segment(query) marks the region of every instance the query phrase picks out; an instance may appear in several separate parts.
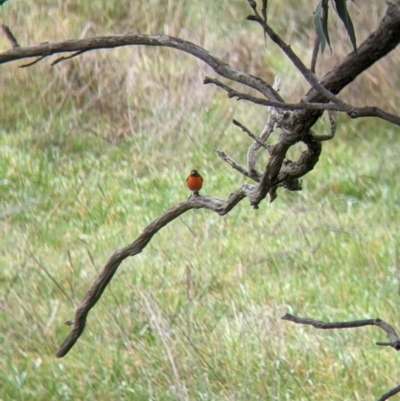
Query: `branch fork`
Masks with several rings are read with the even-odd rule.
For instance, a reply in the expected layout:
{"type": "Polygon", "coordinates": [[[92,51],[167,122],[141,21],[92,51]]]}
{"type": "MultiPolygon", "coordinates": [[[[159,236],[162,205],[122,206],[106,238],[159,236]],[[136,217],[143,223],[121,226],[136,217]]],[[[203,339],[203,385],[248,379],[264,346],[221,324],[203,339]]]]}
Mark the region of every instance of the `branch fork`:
{"type": "Polygon", "coordinates": [[[110,49],[125,46],[155,46],[172,48],[189,54],[209,65],[218,76],[245,87],[258,94],[258,96],[234,89],[217,79],[206,77],[203,83],[216,85],[227,93],[229,97],[266,106],[269,114],[266,124],[259,136],[255,135],[241,123],[233,121],[235,125],[252,138],[253,142],[247,149],[247,168],[241,166],[222,151],[217,151],[218,155],[229,165],[241,174],[255,181],[257,185],[244,185],[238,189],[226,200],[204,196],[192,197],[172,207],[146,227],[136,240],[126,247],[114,253],[104,267],[102,271],[76,312],[73,328],[70,335],[57,352],[57,356],[64,356],[83,332],[88,312],[98,300],[121,262],[129,256],[133,256],[142,251],[154,235],[163,227],[188,210],[202,208],[211,210],[221,216],[227,214],[242,200],[247,197],[255,210],[269,194],[271,202],[275,199],[278,187],[294,190],[301,190],[301,177],[313,169],[318,161],[322,148],[322,142],[333,138],[336,126],[330,112],[331,129],[328,135],[315,135],[311,129],[325,110],[347,113],[351,118],[374,116],[388,121],[400,126],[400,117],[386,112],[377,107],[369,106],[358,108],[344,102],[337,97],[340,91],[378,60],[384,57],[400,43],[400,1],[388,4],[387,12],[380,25],[358,49],[357,53],[351,53],[337,66],[320,80],[304,64],[301,60],[257,11],[257,3],[252,0],[247,0],[254,14],[247,18],[260,24],[264,32],[286,55],[309,83],[311,88],[298,103],[287,103],[273,86],[257,77],[232,67],[200,46],[185,40],[165,35],[145,35],[128,33],[124,35],[85,38],[53,43],[45,43],[30,47],[20,47],[16,41],[10,40],[12,48],[0,54],[0,64],[24,59],[35,58],[24,66],[30,66],[50,56],[68,53],[53,60],[53,65],[96,49],[110,49]],[[288,160],[286,155],[289,148],[301,140],[307,148],[296,161],[288,160]],[[265,151],[268,158],[266,165],[258,171],[256,165],[256,155],[261,150],[265,151]],[[278,142],[269,146],[268,141],[275,130],[279,130],[278,142]]]}

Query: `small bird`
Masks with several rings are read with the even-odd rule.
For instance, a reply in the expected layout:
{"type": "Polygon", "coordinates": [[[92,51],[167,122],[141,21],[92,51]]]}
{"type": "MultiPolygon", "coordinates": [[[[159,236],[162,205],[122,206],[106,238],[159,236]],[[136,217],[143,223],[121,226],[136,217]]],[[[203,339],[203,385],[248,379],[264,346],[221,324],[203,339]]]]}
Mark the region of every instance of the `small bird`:
{"type": "Polygon", "coordinates": [[[192,170],[190,174],[187,178],[186,180],[187,186],[190,191],[194,191],[193,192],[194,197],[199,195],[199,191],[202,187],[203,181],[203,179],[197,170],[192,170]]]}

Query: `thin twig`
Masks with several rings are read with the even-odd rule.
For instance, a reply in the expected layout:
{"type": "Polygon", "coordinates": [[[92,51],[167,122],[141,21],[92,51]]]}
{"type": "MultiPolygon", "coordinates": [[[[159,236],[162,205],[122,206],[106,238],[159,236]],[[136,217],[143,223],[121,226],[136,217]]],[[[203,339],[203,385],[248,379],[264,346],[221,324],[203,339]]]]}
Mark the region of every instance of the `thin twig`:
{"type": "Polygon", "coordinates": [[[222,151],[216,150],[216,152],[220,158],[230,166],[241,174],[247,177],[252,179],[257,182],[259,182],[259,176],[258,178],[251,176],[251,174],[232,159],[232,158],[222,151]]]}
{"type": "Polygon", "coordinates": [[[232,98],[236,98],[239,100],[246,100],[256,104],[272,107],[277,109],[296,110],[314,110],[323,111],[327,110],[342,111],[348,111],[348,109],[344,110],[343,107],[337,105],[332,103],[308,103],[304,102],[296,103],[290,103],[273,101],[246,94],[242,92],[237,91],[224,84],[217,79],[206,77],[203,81],[204,84],[213,84],[219,87],[224,90],[228,93],[228,97],[232,98]]]}
{"type": "Polygon", "coordinates": [[[51,63],[51,66],[54,66],[59,63],[63,61],[71,59],[80,55],[84,53],[84,51],[78,51],[68,56],[61,57],[56,59],[56,60],[51,63]]]}
{"type": "Polygon", "coordinates": [[[239,100],[245,100],[256,104],[287,110],[298,110],[333,111],[345,113],[351,118],[354,119],[364,117],[377,117],[400,126],[400,116],[386,112],[379,108],[374,106],[357,107],[341,101],[340,103],[311,103],[302,101],[298,103],[288,103],[273,101],[253,96],[234,90],[216,79],[206,77],[203,82],[207,85],[211,83],[219,87],[227,92],[229,97],[232,98],[236,97],[239,100]]]}
{"type": "Polygon", "coordinates": [[[341,104],[341,100],[320,84],[317,80],[313,72],[309,70],[297,55],[291,48],[288,44],[286,44],[283,40],[268,24],[264,22],[262,18],[256,9],[254,11],[254,15],[248,17],[247,19],[249,20],[258,22],[263,28],[273,42],[277,44],[283,51],[313,88],[320,92],[325,98],[335,103],[341,104]]]}
{"type": "Polygon", "coordinates": [[[243,125],[238,121],[234,119],[232,121],[234,125],[235,125],[240,128],[244,132],[251,138],[256,142],[262,147],[266,149],[267,151],[269,150],[269,146],[268,146],[264,143],[255,135],[246,127],[243,125]]]}
{"type": "Polygon", "coordinates": [[[313,140],[316,141],[321,142],[330,140],[334,138],[336,132],[337,124],[336,126],[336,121],[334,115],[335,114],[331,111],[328,111],[329,115],[330,126],[330,130],[329,134],[325,135],[312,135],[313,140]]]}
{"type": "Polygon", "coordinates": [[[0,26],[3,31],[5,35],[9,41],[12,47],[12,48],[16,48],[20,47],[17,40],[13,34],[8,26],[4,24],[0,24],[0,26]]]}
{"type": "Polygon", "coordinates": [[[400,393],[400,385],[392,389],[386,393],[381,396],[378,400],[379,401],[385,401],[395,395],[399,393],[400,393]]]}
{"type": "Polygon", "coordinates": [[[47,57],[47,55],[42,55],[44,56],[39,57],[33,61],[29,63],[23,64],[18,67],[22,68],[26,68],[32,66],[47,57]]]}

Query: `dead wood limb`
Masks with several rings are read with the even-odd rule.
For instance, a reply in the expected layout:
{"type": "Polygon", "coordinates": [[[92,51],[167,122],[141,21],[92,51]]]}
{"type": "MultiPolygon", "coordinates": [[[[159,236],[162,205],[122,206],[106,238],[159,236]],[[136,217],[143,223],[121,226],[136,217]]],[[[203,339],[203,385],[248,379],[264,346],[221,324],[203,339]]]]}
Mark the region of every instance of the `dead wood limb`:
{"type": "MultiPolygon", "coordinates": [[[[15,48],[0,54],[0,64],[25,58],[34,57],[44,58],[51,55],[68,52],[74,52],[73,56],[97,49],[112,48],[133,45],[156,46],[173,48],[190,54],[208,64],[218,75],[254,89],[271,101],[279,104],[268,103],[268,105],[277,108],[285,104],[285,108],[292,107],[292,111],[282,114],[279,124],[283,132],[283,139],[271,149],[269,161],[265,168],[257,190],[251,200],[251,204],[256,208],[261,201],[266,197],[276,181],[287,152],[291,146],[309,134],[311,128],[320,117],[324,109],[332,110],[335,105],[337,111],[346,112],[350,117],[373,116],[385,119],[400,126],[400,117],[369,106],[359,109],[345,103],[335,96],[347,85],[374,63],[386,55],[400,43],[400,0],[396,4],[388,3],[387,12],[380,25],[359,48],[357,53],[351,53],[319,82],[292,50],[261,18],[254,7],[255,14],[253,19],[261,23],[265,31],[271,38],[285,53],[302,73],[313,88],[302,98],[305,105],[286,105],[279,94],[271,85],[259,78],[233,68],[203,48],[187,41],[165,35],[150,35],[130,34],[115,36],[88,38],[56,43],[45,43],[38,46],[22,48],[15,48]],[[316,103],[328,103],[324,108],[310,105],[316,103]]],[[[257,102],[261,99],[236,92],[241,98],[257,102]]],[[[225,90],[236,96],[229,87],[225,86],[225,90]]],[[[220,81],[213,80],[215,84],[220,81]]]]}
{"type": "Polygon", "coordinates": [[[244,132],[251,138],[261,146],[259,147],[262,147],[268,151],[269,147],[264,143],[255,135],[246,127],[238,121],[234,119],[233,118],[232,123],[235,125],[240,128],[244,132]]]}
{"type": "MultiPolygon", "coordinates": [[[[387,12],[376,31],[371,34],[358,49],[357,53],[352,52],[336,67],[324,77],[321,81],[317,82],[313,74],[300,64],[298,57],[293,57],[292,51],[269,26],[262,21],[266,32],[274,42],[278,44],[296,66],[302,72],[313,87],[302,99],[307,103],[327,103],[333,95],[337,94],[360,74],[381,58],[385,56],[400,43],[400,0],[396,4],[388,3],[387,12]],[[330,92],[329,96],[326,91],[330,92]]],[[[266,197],[278,175],[287,152],[290,146],[308,135],[311,128],[322,115],[322,111],[302,110],[296,110],[288,113],[281,119],[280,124],[283,134],[281,141],[273,148],[269,161],[260,180],[260,185],[257,187],[253,205],[257,205],[266,197]]],[[[400,116],[391,116],[391,120],[400,125],[400,116]]],[[[343,101],[334,100],[333,103],[346,107],[343,101]]]]}
{"type": "MultiPolygon", "coordinates": [[[[318,329],[327,330],[357,328],[367,326],[376,326],[384,331],[389,339],[389,342],[376,342],[376,345],[385,346],[390,346],[397,351],[400,351],[400,339],[393,327],[379,318],[344,322],[326,322],[315,320],[314,319],[297,317],[287,313],[280,319],[289,321],[298,324],[310,325],[318,329]]],[[[392,397],[400,392],[400,385],[382,395],[377,401],[384,401],[392,397]]]]}
{"type": "Polygon", "coordinates": [[[217,198],[205,196],[192,196],[169,209],[145,228],[135,241],[126,247],[116,251],[109,259],[76,311],[72,329],[66,339],[59,348],[56,354],[57,357],[62,357],[66,355],[80,337],[84,330],[88,314],[98,301],[120,265],[126,258],[141,253],[158,231],[184,213],[192,209],[208,209],[213,211],[222,216],[228,213],[244,198],[251,195],[253,187],[248,185],[244,185],[235,192],[225,201],[217,198]]]}
{"type": "MultiPolygon", "coordinates": [[[[262,143],[266,143],[273,132],[275,127],[278,120],[278,113],[276,109],[270,107],[268,116],[267,121],[260,134],[259,139],[262,143]]],[[[258,142],[254,142],[249,148],[247,154],[247,164],[249,172],[253,175],[259,176],[259,174],[256,170],[256,157],[257,153],[261,148],[258,142]]],[[[268,147],[268,152],[270,155],[270,147],[268,147]]],[[[259,182],[259,179],[256,181],[259,182]]]]}
{"type": "Polygon", "coordinates": [[[259,182],[259,177],[254,177],[244,168],[240,165],[224,152],[217,149],[216,152],[219,157],[231,167],[238,172],[248,178],[250,178],[257,182],[259,182]]]}
{"type": "Polygon", "coordinates": [[[400,393],[400,385],[390,390],[386,393],[381,396],[378,400],[379,401],[385,401],[390,398],[399,393],[400,393]]]}
{"type": "MultiPolygon", "coordinates": [[[[0,54],[0,64],[32,57],[47,57],[56,54],[74,52],[73,56],[97,49],[108,49],[126,46],[135,45],[166,47],[173,48],[190,54],[208,64],[218,75],[252,88],[261,93],[269,99],[281,102],[283,101],[282,97],[267,83],[259,78],[233,68],[203,48],[192,43],[184,40],[166,35],[154,35],[127,34],[113,36],[95,37],[61,42],[45,43],[37,46],[16,48],[0,54]]],[[[53,62],[57,63],[58,59],[53,62]]]]}
{"type": "MultiPolygon", "coordinates": [[[[133,243],[115,252],[106,263],[102,270],[76,311],[72,329],[69,335],[59,348],[56,354],[58,358],[66,355],[80,337],[84,330],[88,313],[97,303],[122,261],[141,252],[148,244],[158,231],[184,213],[192,209],[206,209],[211,210],[222,216],[227,214],[244,198],[248,197],[251,205],[256,209],[259,205],[254,202],[257,195],[257,187],[249,185],[244,185],[229,196],[228,200],[222,200],[214,197],[204,196],[193,196],[172,207],[146,227],[133,243]]],[[[269,188],[271,200],[275,199],[276,186],[281,185],[290,190],[298,190],[298,178],[313,168],[319,157],[321,146],[319,142],[313,142],[311,137],[308,144],[308,150],[303,153],[297,162],[284,163],[280,174],[276,176],[277,180],[272,180],[269,188]]],[[[222,158],[241,173],[251,178],[245,170],[222,152],[216,151],[222,158]]],[[[272,147],[272,153],[279,144],[272,147]]],[[[276,158],[271,157],[274,163],[276,158]]]]}
{"type": "Polygon", "coordinates": [[[227,92],[229,98],[237,98],[237,100],[245,100],[257,104],[276,108],[278,110],[299,110],[332,111],[341,112],[346,114],[353,119],[364,117],[376,117],[400,126],[400,116],[387,112],[375,106],[369,106],[357,107],[342,101],[339,103],[310,103],[302,101],[295,103],[281,102],[273,101],[250,95],[237,91],[224,84],[216,79],[206,77],[203,82],[205,84],[214,84],[227,92]]]}
{"type": "MultiPolygon", "coordinates": [[[[214,211],[220,215],[226,214],[244,198],[248,197],[252,206],[257,209],[259,204],[268,194],[274,194],[279,184],[293,190],[301,188],[299,178],[313,168],[319,157],[321,150],[320,140],[311,134],[311,128],[320,117],[325,109],[345,112],[352,118],[371,116],[379,117],[400,125],[400,117],[385,112],[377,108],[367,106],[361,110],[345,103],[336,97],[341,90],[375,62],[386,55],[400,43],[400,0],[396,4],[388,3],[387,12],[378,29],[361,45],[356,53],[351,53],[335,68],[320,81],[305,66],[300,59],[284,41],[262,20],[263,29],[285,53],[302,73],[313,88],[302,98],[304,104],[287,105],[276,90],[262,79],[233,68],[203,48],[187,41],[165,35],[151,35],[129,34],[116,36],[98,37],[54,43],[46,43],[31,47],[17,47],[0,54],[0,64],[32,57],[36,58],[35,63],[48,56],[69,52],[73,55],[58,57],[53,64],[95,49],[108,49],[133,45],[167,47],[188,53],[206,63],[220,76],[258,91],[270,101],[266,106],[290,110],[281,114],[277,125],[283,130],[279,142],[270,148],[270,157],[256,188],[246,185],[235,192],[225,201],[209,197],[194,197],[171,208],[147,227],[133,243],[114,253],[104,267],[102,271],[76,312],[72,331],[57,353],[59,357],[65,355],[83,332],[88,313],[99,299],[121,262],[126,258],[141,252],[151,239],[160,229],[180,215],[191,209],[206,208],[214,211]],[[288,148],[302,140],[308,147],[297,162],[285,160],[288,148]]],[[[221,83],[220,87],[237,97],[257,103],[263,100],[233,90],[221,83]]],[[[241,174],[246,175],[246,170],[242,168],[241,174]]],[[[254,178],[249,170],[248,176],[254,178]]],[[[252,145],[260,147],[257,142],[252,145]]]]}
{"type": "Polygon", "coordinates": [[[297,317],[290,314],[285,314],[281,319],[286,320],[299,324],[311,325],[316,328],[325,330],[334,329],[340,329],[357,328],[367,326],[374,326],[378,327],[384,331],[389,339],[390,342],[386,343],[381,342],[377,342],[376,345],[385,346],[389,346],[393,347],[396,351],[400,351],[400,339],[393,327],[379,318],[373,319],[360,320],[344,322],[326,322],[315,320],[314,319],[297,317]]]}
{"type": "MultiPolygon", "coordinates": [[[[263,94],[269,101],[281,103],[275,105],[270,102],[266,105],[295,110],[302,109],[288,123],[292,124],[298,120],[309,120],[307,131],[320,116],[323,110],[333,110],[347,113],[351,118],[368,117],[378,117],[400,126],[400,117],[373,106],[359,108],[346,104],[335,96],[347,85],[374,63],[386,55],[400,43],[400,2],[395,4],[389,3],[387,12],[378,29],[359,47],[357,54],[351,53],[335,68],[319,81],[287,44],[266,24],[261,20],[259,15],[255,14],[253,20],[260,22],[269,36],[285,53],[308,81],[312,88],[303,100],[306,105],[298,104],[285,104],[279,93],[263,80],[259,78],[233,68],[204,49],[190,42],[165,35],[149,35],[129,34],[116,36],[98,37],[52,43],[45,43],[37,46],[13,48],[6,52],[0,54],[0,64],[25,58],[36,57],[35,61],[24,66],[30,66],[46,57],[56,54],[68,52],[74,52],[71,56],[62,57],[56,60],[53,64],[95,49],[113,48],[132,45],[138,45],[168,47],[186,52],[200,59],[210,66],[218,75],[252,88],[263,94]],[[328,103],[328,99],[332,104],[324,107],[320,103],[328,103]],[[315,110],[315,113],[309,113],[308,110],[315,110]],[[312,107],[310,103],[319,104],[312,107]]],[[[242,94],[234,95],[234,96],[260,104],[263,99],[242,94]]]]}

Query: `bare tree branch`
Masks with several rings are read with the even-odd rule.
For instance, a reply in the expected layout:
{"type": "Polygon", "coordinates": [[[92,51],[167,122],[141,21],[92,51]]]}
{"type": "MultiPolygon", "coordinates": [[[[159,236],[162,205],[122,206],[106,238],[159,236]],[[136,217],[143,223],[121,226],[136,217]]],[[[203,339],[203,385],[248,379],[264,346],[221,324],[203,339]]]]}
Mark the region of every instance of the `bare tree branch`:
{"type": "Polygon", "coordinates": [[[396,115],[386,112],[378,107],[372,106],[366,106],[364,107],[355,107],[351,110],[347,111],[349,117],[354,119],[362,117],[377,117],[392,123],[400,126],[400,117],[396,115]]]}
{"type": "Polygon", "coordinates": [[[253,187],[248,185],[244,185],[235,192],[225,201],[217,198],[205,196],[192,196],[169,209],[162,215],[145,228],[135,241],[129,245],[115,252],[106,263],[102,270],[76,311],[72,329],[69,335],[59,348],[56,354],[57,357],[62,357],[66,355],[80,337],[84,330],[88,313],[96,304],[114,275],[121,262],[128,257],[141,253],[158,231],[184,213],[192,209],[208,209],[213,211],[222,216],[228,213],[243,199],[247,196],[251,196],[253,187]]]}
{"type": "Polygon", "coordinates": [[[392,389],[386,393],[381,396],[378,400],[379,401],[384,401],[399,393],[400,393],[400,385],[392,389]]]}
{"type": "Polygon", "coordinates": [[[268,146],[264,143],[256,136],[246,127],[238,121],[234,119],[232,120],[233,124],[240,128],[244,132],[251,138],[256,142],[262,147],[267,150],[269,150],[269,146],[268,146]]]}
{"type": "Polygon", "coordinates": [[[0,24],[0,26],[3,31],[5,35],[9,41],[13,49],[14,48],[20,47],[17,40],[13,34],[8,26],[4,24],[0,24]]]}
{"type": "Polygon", "coordinates": [[[335,96],[348,84],[369,67],[396,47],[400,41],[400,1],[395,4],[388,3],[387,12],[379,27],[359,48],[357,54],[351,53],[334,69],[318,82],[315,76],[292,50],[258,14],[255,2],[248,0],[255,13],[249,18],[260,23],[267,34],[282,49],[311,85],[312,89],[303,97],[302,102],[294,104],[286,104],[277,91],[266,82],[259,78],[233,68],[201,47],[187,41],[165,35],[150,35],[130,34],[114,36],[89,38],[56,43],[46,43],[31,47],[17,47],[0,54],[0,64],[33,57],[37,58],[31,65],[49,56],[64,53],[72,53],[71,55],[59,57],[52,65],[92,50],[134,45],[155,46],[173,48],[190,54],[206,63],[220,76],[254,89],[263,95],[267,100],[235,91],[217,80],[206,78],[205,83],[213,83],[227,91],[228,95],[270,107],[277,109],[288,109],[276,119],[271,119],[269,126],[265,128],[259,139],[263,144],[277,123],[282,132],[278,143],[269,148],[270,157],[262,175],[255,171],[255,152],[261,147],[257,140],[250,148],[248,154],[248,162],[253,156],[253,162],[251,171],[247,171],[222,152],[218,151],[218,155],[239,172],[259,183],[256,187],[245,185],[236,191],[225,201],[216,198],[199,196],[190,198],[171,208],[147,227],[133,243],[114,253],[108,261],[97,279],[76,311],[73,327],[70,334],[57,352],[58,357],[64,356],[71,348],[83,332],[89,311],[97,303],[121,262],[129,256],[134,256],[145,248],[153,236],[163,227],[188,210],[203,208],[215,211],[219,215],[226,214],[247,196],[255,210],[261,201],[270,193],[271,201],[275,198],[277,186],[282,186],[290,190],[301,190],[300,177],[313,169],[319,158],[321,151],[321,140],[330,139],[325,136],[314,136],[310,129],[322,114],[323,110],[334,110],[347,113],[351,118],[370,116],[379,117],[400,125],[400,118],[375,107],[356,108],[343,102],[335,96]],[[307,149],[295,163],[285,158],[288,148],[300,141],[307,145],[307,149]]]}
{"type": "MultiPolygon", "coordinates": [[[[376,31],[370,35],[367,39],[358,49],[357,54],[351,53],[336,67],[330,72],[316,85],[306,95],[303,99],[306,103],[327,102],[327,98],[338,93],[349,83],[378,60],[386,55],[400,43],[400,0],[395,4],[388,3],[387,12],[376,31]],[[325,89],[332,93],[328,96],[325,92],[325,89]],[[326,88],[321,91],[319,86],[326,88]]],[[[281,120],[280,125],[283,132],[283,139],[275,146],[255,194],[253,205],[258,205],[269,193],[272,183],[276,178],[289,147],[305,136],[309,135],[309,131],[322,114],[322,111],[297,110],[290,113],[286,118],[281,120]]],[[[267,34],[272,36],[274,41],[281,45],[287,54],[291,56],[292,50],[267,26],[264,22],[267,34]]],[[[311,82],[315,79],[309,71],[306,78],[311,82]]],[[[303,68],[296,60],[295,66],[299,65],[302,72],[303,68]]]]}
{"type": "Polygon", "coordinates": [[[253,176],[246,170],[236,162],[229,156],[224,152],[219,150],[216,150],[216,152],[220,158],[235,170],[237,171],[241,174],[247,177],[252,179],[257,182],[259,182],[259,175],[257,179],[257,177],[253,176]]]}
{"type": "Polygon", "coordinates": [[[45,43],[37,46],[16,48],[0,54],[0,64],[32,57],[45,57],[60,53],[71,52],[77,52],[81,54],[92,50],[99,49],[113,48],[132,45],[156,46],[173,48],[190,54],[206,63],[219,75],[257,90],[269,99],[277,101],[283,101],[282,97],[268,84],[259,78],[233,68],[203,48],[187,41],[166,35],[152,35],[126,34],[114,36],[88,38],[76,40],[71,40],[63,42],[45,43]]]}
{"type": "MultiPolygon", "coordinates": [[[[276,109],[270,107],[268,117],[265,125],[259,137],[259,139],[262,143],[266,143],[269,138],[273,132],[278,118],[276,109]]],[[[248,169],[251,174],[256,174],[255,163],[256,165],[256,155],[260,148],[262,147],[256,142],[249,147],[247,154],[247,163],[248,169]]],[[[270,146],[267,151],[270,152],[270,146]]],[[[277,84],[279,85],[279,81],[277,84]]]]}
{"type": "Polygon", "coordinates": [[[324,111],[326,110],[346,113],[352,119],[363,117],[377,117],[400,126],[400,116],[386,112],[379,108],[374,106],[357,107],[342,101],[335,103],[309,103],[302,101],[298,103],[277,102],[253,96],[234,90],[216,79],[206,77],[203,82],[205,84],[209,84],[211,83],[225,90],[230,98],[237,98],[237,100],[246,100],[256,104],[272,107],[277,109],[294,110],[313,110],[324,111]]]}
{"type": "MultiPolygon", "coordinates": [[[[368,117],[378,117],[400,126],[400,117],[371,106],[359,108],[344,103],[334,95],[354,79],[358,75],[379,59],[395,48],[400,41],[400,1],[397,5],[389,4],[387,13],[380,26],[359,48],[357,54],[352,53],[337,67],[318,82],[314,76],[291,49],[269,26],[264,24],[259,14],[254,14],[253,19],[262,24],[272,40],[280,46],[313,87],[303,100],[304,103],[284,103],[280,95],[267,83],[259,78],[235,69],[231,67],[204,49],[192,43],[176,38],[165,35],[147,35],[129,34],[117,36],[89,38],[56,43],[46,43],[32,47],[19,47],[0,54],[0,64],[25,58],[38,57],[35,61],[22,65],[26,67],[32,65],[51,55],[66,52],[75,52],[70,56],[58,58],[53,64],[76,56],[95,49],[110,48],[132,45],[161,46],[174,48],[191,54],[207,63],[218,74],[233,81],[246,85],[262,93],[270,102],[231,90],[227,92],[232,96],[251,101],[255,103],[284,109],[299,110],[313,110],[317,111],[330,110],[348,113],[351,118],[368,117]],[[334,103],[324,106],[320,103],[326,103],[326,99],[330,100],[334,103]],[[318,94],[323,97],[315,98],[318,94]]],[[[315,113],[315,119],[319,118],[320,113],[315,113]]]]}
{"type": "MultiPolygon", "coordinates": [[[[258,207],[254,200],[257,187],[249,185],[244,185],[230,195],[226,201],[214,197],[204,196],[192,196],[169,209],[145,228],[135,241],[128,246],[117,251],[111,256],[76,311],[72,329],[69,335],[59,348],[56,354],[57,358],[65,356],[77,341],[84,330],[88,313],[95,305],[111,280],[122,261],[141,252],[148,244],[154,235],[162,228],[187,211],[193,209],[206,209],[211,210],[222,216],[228,213],[242,200],[247,196],[254,208],[258,207]]],[[[297,162],[286,161],[277,175],[277,180],[271,182],[270,190],[271,202],[275,199],[276,186],[282,186],[290,190],[297,190],[301,189],[298,178],[310,171],[318,161],[322,146],[311,137],[303,139],[309,149],[303,153],[297,162]]],[[[217,151],[218,155],[230,165],[242,174],[257,181],[254,176],[252,176],[223,152],[217,151]]],[[[272,148],[272,153],[279,144],[279,143],[272,148]]],[[[270,158],[275,162],[276,156],[270,158]]]]}
{"type": "Polygon", "coordinates": [[[286,320],[299,324],[311,325],[318,329],[339,329],[356,328],[366,326],[375,326],[385,331],[390,341],[389,343],[383,343],[377,342],[376,345],[387,346],[392,346],[395,350],[400,351],[400,341],[399,337],[393,327],[388,324],[379,318],[375,319],[360,320],[345,322],[323,322],[308,318],[302,318],[294,316],[290,314],[285,314],[281,319],[286,320]]]}
{"type": "Polygon", "coordinates": [[[309,82],[309,84],[328,100],[339,104],[342,102],[338,98],[318,82],[313,72],[309,70],[288,44],[285,43],[280,37],[262,18],[258,12],[256,8],[253,8],[255,14],[246,18],[249,20],[255,21],[261,24],[265,31],[274,43],[275,43],[279,46],[296,67],[302,74],[305,79],[309,82]]]}
{"type": "MultiPolygon", "coordinates": [[[[382,20],[377,30],[370,35],[357,49],[357,53],[351,52],[341,63],[328,73],[321,79],[320,84],[334,94],[337,94],[360,74],[397,47],[400,42],[400,0],[395,4],[388,2],[388,6],[386,14],[382,20]]],[[[303,100],[307,102],[318,102],[323,101],[323,95],[313,88],[308,93],[303,100]]]]}
{"type": "MultiPolygon", "coordinates": [[[[379,318],[344,322],[326,322],[315,320],[314,319],[297,317],[290,314],[286,314],[280,319],[290,321],[297,324],[311,325],[316,328],[324,330],[356,328],[367,326],[374,326],[378,327],[384,331],[389,339],[388,343],[377,342],[376,345],[387,346],[393,347],[396,351],[400,351],[400,339],[393,327],[379,318]]],[[[399,393],[400,391],[400,385],[399,385],[381,396],[377,401],[384,401],[399,393]]]]}
{"type": "Polygon", "coordinates": [[[20,65],[19,67],[21,68],[25,68],[30,67],[36,64],[48,56],[44,55],[40,57],[39,57],[32,61],[25,64],[20,65]]]}
{"type": "Polygon", "coordinates": [[[242,92],[237,91],[224,84],[217,79],[214,79],[209,77],[205,77],[203,81],[204,84],[209,84],[211,83],[223,89],[228,93],[228,97],[233,98],[237,98],[237,100],[246,100],[256,104],[272,107],[277,109],[298,110],[317,110],[322,111],[326,110],[343,111],[348,111],[343,109],[343,107],[332,103],[307,103],[303,102],[297,103],[292,103],[273,101],[246,94],[242,92]]]}

